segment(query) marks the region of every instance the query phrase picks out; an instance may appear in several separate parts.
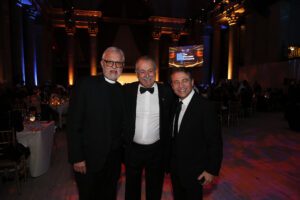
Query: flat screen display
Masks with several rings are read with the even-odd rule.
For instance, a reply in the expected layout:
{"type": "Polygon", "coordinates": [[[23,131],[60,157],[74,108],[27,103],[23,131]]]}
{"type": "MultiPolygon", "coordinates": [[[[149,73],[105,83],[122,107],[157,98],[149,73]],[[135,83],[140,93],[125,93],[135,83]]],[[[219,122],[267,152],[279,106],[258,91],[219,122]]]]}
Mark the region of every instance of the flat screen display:
{"type": "Polygon", "coordinates": [[[201,67],[203,64],[203,45],[189,45],[189,46],[169,47],[169,67],[201,67]]]}

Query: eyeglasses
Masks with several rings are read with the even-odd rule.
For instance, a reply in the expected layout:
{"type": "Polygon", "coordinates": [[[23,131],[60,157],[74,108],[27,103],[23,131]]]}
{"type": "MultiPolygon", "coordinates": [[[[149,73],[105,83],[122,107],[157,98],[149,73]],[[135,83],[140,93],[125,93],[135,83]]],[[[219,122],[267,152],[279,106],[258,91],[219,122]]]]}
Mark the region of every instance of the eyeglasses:
{"type": "Polygon", "coordinates": [[[116,68],[123,68],[124,64],[124,62],[120,62],[116,61],[104,60],[103,58],[103,60],[105,63],[107,67],[109,67],[113,68],[114,65],[115,67],[116,68]]]}

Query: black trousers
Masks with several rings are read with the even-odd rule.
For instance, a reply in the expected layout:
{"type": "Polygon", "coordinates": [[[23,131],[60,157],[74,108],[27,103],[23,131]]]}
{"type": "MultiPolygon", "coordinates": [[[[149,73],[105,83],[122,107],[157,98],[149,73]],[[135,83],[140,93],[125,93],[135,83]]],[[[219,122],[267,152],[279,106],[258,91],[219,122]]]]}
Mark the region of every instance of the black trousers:
{"type": "Polygon", "coordinates": [[[164,178],[163,149],[161,144],[159,141],[155,143],[150,145],[141,145],[134,143],[126,151],[125,157],[126,171],[125,200],[141,200],[142,171],[145,170],[146,194],[146,200],[160,200],[161,198],[163,182],[164,178]]]}
{"type": "MultiPolygon", "coordinates": [[[[203,187],[196,177],[195,178],[182,180],[183,179],[179,178],[184,176],[179,176],[178,163],[179,161],[176,154],[175,144],[175,140],[173,140],[172,143],[171,163],[170,165],[171,179],[173,191],[173,194],[174,200],[202,200],[203,198],[203,187]]],[[[189,173],[188,171],[184,172],[180,172],[182,173],[186,173],[186,177],[189,173]]]]}
{"type": "Polygon", "coordinates": [[[117,192],[117,185],[120,174],[121,166],[121,151],[113,151],[108,155],[107,160],[104,166],[101,170],[94,172],[90,172],[87,168],[87,173],[83,174],[75,172],[75,178],[79,194],[79,200],[116,200],[117,192]]]}
{"type": "Polygon", "coordinates": [[[171,177],[173,192],[174,200],[202,200],[203,198],[203,187],[200,183],[196,181],[192,181],[189,183],[184,183],[181,181],[177,173],[171,171],[171,177]]]}

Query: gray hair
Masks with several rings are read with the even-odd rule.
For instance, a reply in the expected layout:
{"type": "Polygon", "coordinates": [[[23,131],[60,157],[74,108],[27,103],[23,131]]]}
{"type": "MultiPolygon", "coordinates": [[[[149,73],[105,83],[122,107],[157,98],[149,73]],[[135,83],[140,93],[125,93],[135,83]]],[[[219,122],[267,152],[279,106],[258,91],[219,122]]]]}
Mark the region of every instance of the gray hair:
{"type": "Polygon", "coordinates": [[[135,65],[135,70],[137,70],[137,63],[139,63],[141,61],[147,61],[151,62],[151,63],[154,68],[155,71],[156,69],[156,64],[154,60],[154,59],[149,56],[142,56],[138,58],[135,65]]]}
{"type": "Polygon", "coordinates": [[[125,63],[125,57],[124,53],[121,49],[117,47],[112,46],[110,47],[109,47],[104,51],[102,55],[102,59],[103,59],[105,58],[107,53],[114,52],[115,52],[121,55],[123,63],[124,61],[125,63]]]}

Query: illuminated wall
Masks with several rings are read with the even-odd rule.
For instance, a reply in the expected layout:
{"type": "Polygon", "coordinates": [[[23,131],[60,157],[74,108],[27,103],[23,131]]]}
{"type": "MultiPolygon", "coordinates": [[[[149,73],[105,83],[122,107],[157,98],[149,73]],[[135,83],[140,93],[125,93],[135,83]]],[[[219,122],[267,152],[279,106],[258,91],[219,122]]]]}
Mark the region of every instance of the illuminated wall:
{"type": "Polygon", "coordinates": [[[126,83],[130,83],[133,82],[138,81],[136,74],[137,73],[124,73],[119,77],[118,82],[120,82],[122,85],[126,83]]]}

